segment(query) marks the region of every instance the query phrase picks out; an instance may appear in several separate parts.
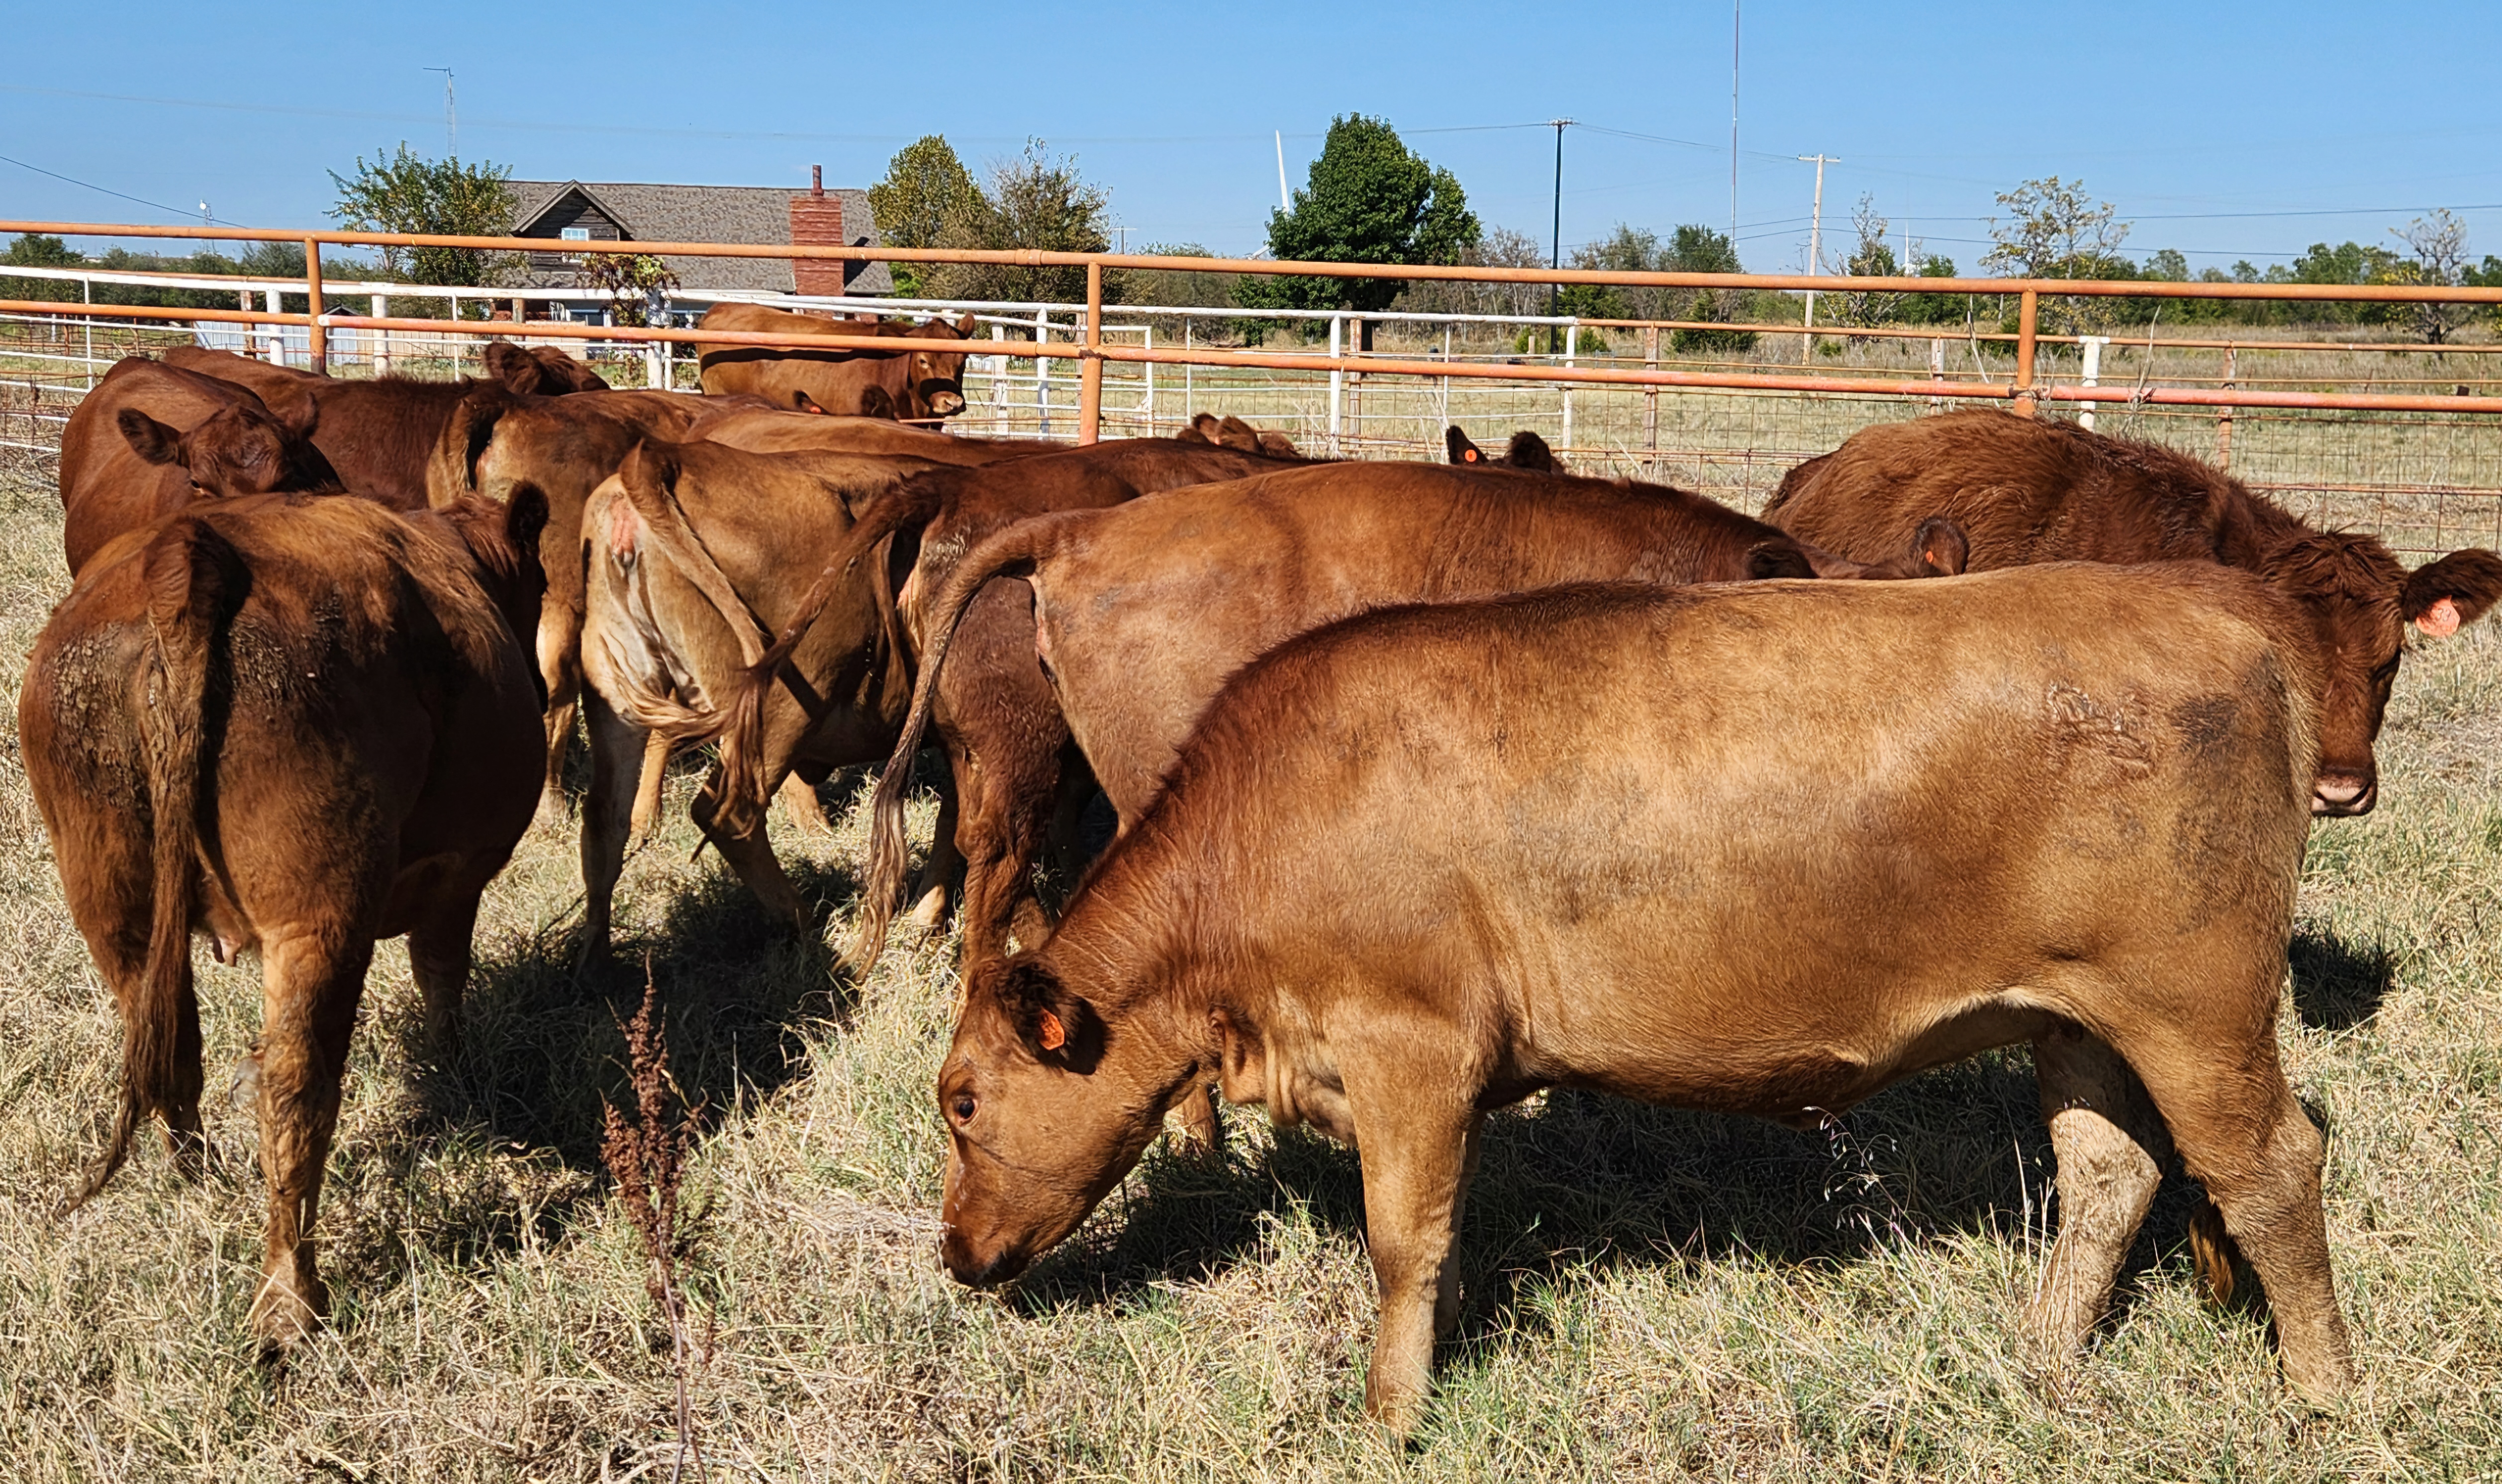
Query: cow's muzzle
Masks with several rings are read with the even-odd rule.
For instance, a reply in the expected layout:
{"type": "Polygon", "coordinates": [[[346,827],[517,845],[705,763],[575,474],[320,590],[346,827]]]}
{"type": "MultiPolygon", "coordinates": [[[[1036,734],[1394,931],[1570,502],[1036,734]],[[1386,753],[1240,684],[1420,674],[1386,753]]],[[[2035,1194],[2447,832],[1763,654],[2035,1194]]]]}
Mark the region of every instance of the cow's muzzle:
{"type": "Polygon", "coordinates": [[[2312,804],[2312,814],[2316,817],[2354,817],[2370,813],[2377,800],[2377,778],[2371,774],[2341,771],[2321,773],[2316,777],[2312,804]]]}
{"type": "Polygon", "coordinates": [[[987,1255],[979,1254],[958,1230],[950,1228],[942,1235],[940,1245],[942,1261],[955,1280],[974,1289],[988,1289],[1009,1281],[1019,1275],[1028,1265],[1025,1253],[1011,1246],[987,1255]]]}
{"type": "Polygon", "coordinates": [[[964,411],[967,403],[959,388],[944,386],[935,387],[924,386],[923,399],[933,414],[939,417],[952,417],[964,411]]]}

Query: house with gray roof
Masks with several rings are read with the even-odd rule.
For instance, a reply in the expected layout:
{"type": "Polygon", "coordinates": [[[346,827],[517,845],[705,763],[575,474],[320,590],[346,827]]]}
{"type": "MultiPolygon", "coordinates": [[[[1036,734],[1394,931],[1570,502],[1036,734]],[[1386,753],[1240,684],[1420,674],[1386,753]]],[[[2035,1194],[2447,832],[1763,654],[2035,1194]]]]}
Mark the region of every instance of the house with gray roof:
{"type": "MultiPolygon", "coordinates": [[[[509,181],[517,208],[511,235],[551,240],[703,242],[770,245],[875,245],[879,240],[865,190],[823,187],[821,171],[813,170],[810,189],[568,181],[509,181]]],[[[683,288],[692,290],[881,295],[894,291],[886,263],[818,261],[794,264],[790,259],[673,257],[665,259],[683,288]]],[[[554,248],[529,253],[514,287],[572,287],[580,283],[571,255],[554,248]]]]}

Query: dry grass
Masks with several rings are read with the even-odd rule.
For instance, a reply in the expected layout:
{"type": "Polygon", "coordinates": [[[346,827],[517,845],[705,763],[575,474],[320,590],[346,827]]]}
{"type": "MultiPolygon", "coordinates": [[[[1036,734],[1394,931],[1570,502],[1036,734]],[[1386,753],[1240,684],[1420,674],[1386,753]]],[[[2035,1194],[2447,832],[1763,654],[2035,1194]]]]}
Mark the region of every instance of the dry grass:
{"type": "MultiPolygon", "coordinates": [[[[445,1061],[421,1053],[416,996],[395,944],[377,960],[321,1227],[337,1325],[281,1375],[256,1368],[242,1326],[257,1270],[260,1201],[251,1117],[219,1095],[259,1016],[249,971],[204,970],[215,1172],[185,1187],[152,1150],[73,1219],[49,1214],[100,1141],[118,1047],[110,1008],[68,920],[10,737],[0,775],[0,1453],[10,1479],[666,1479],[676,1447],[670,1333],[650,1298],[643,1243],[599,1171],[603,1099],[629,1100],[620,1020],[636,1004],[649,947],[685,1096],[709,1109],[684,1191],[685,1284],[703,1352],[693,1400],[714,1477],[956,1479],[1095,1477],[2453,1478],[2492,1476],[2502,1442],[2502,638],[2488,627],[2411,659],[2385,740],[2384,810],[2318,830],[2283,1032],[2297,1087],[2332,1132],[2328,1222],[2364,1383],[2348,1415],[2312,1421],[2287,1405],[2260,1321],[2200,1308],[2181,1250],[2186,1193],[2168,1188],[2091,1360],[2049,1383],[2022,1373],[2009,1323],[2039,1264],[2056,1201],[2023,1056],[1993,1057],[1897,1088],[1822,1135],[1560,1095],[1497,1120],[1465,1231],[1469,1312],[1428,1428],[1403,1454],[1369,1433],[1357,1405],[1372,1316],[1353,1157],[1243,1115],[1222,1172],[1151,1158],[1085,1231],[1004,1300],[953,1288],[933,1261],[941,1134],[929,1091],[952,1009],[951,943],[894,950],[857,997],[833,986],[824,944],[778,939],[712,860],[691,866],[680,776],[668,830],[631,861],[620,909],[621,974],[588,986],[567,973],[578,894],[568,832],[535,830],[482,921],[466,1050],[445,1061]]],[[[0,649],[9,685],[61,583],[53,498],[39,475],[0,480],[0,649]]],[[[806,848],[803,881],[841,913],[864,841],[858,820],[806,848]]]]}

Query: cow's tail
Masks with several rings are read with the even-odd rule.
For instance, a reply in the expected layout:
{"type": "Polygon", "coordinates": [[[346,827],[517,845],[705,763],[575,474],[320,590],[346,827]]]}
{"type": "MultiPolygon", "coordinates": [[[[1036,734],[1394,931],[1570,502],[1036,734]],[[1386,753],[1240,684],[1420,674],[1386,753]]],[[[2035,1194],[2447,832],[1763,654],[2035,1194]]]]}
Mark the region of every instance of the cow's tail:
{"type": "Polygon", "coordinates": [[[428,457],[425,478],[428,505],[439,509],[477,492],[476,467],[504,414],[516,404],[515,395],[499,383],[481,383],[455,406],[428,457]]]}
{"type": "Polygon", "coordinates": [[[2220,1309],[2231,1305],[2237,1286],[2236,1265],[2242,1257],[2237,1243],[2226,1229],[2220,1210],[2211,1198],[2203,1198],[2189,1225],[2189,1243],[2193,1270],[2210,1302],[2220,1309]]]}
{"type": "Polygon", "coordinates": [[[881,953],[893,914],[902,894],[908,860],[903,822],[903,791],[931,714],[946,655],[964,616],[982,588],[995,578],[1028,576],[1055,543],[1065,521],[1047,516],[1006,527],[976,547],[957,566],[931,606],[929,637],[907,718],[875,791],[871,811],[869,865],[854,935],[843,956],[843,966],[857,978],[865,974],[881,953]]]}
{"type": "Polygon", "coordinates": [[[205,721],[216,634],[244,596],[249,580],[236,550],[204,523],[178,522],[152,544],[144,559],[148,608],[155,652],[141,729],[150,798],[152,859],[150,941],[138,996],[124,1008],[122,1084],[115,1127],[104,1158],[69,1204],[81,1203],[101,1189],[124,1163],[139,1128],[152,1112],[173,1118],[188,1085],[196,1096],[197,1065],[183,1066],[185,1045],[198,1045],[190,946],[192,885],[200,850],[201,775],[211,765],[205,721]]]}
{"type": "Polygon", "coordinates": [[[903,650],[891,576],[879,547],[904,528],[926,525],[941,505],[941,492],[927,476],[916,476],[870,501],[801,598],[789,623],[718,701],[717,714],[723,782],[716,818],[732,829],[744,828],[761,816],[777,782],[764,776],[763,712],[781,671],[861,560],[873,558],[871,581],[889,654],[900,656],[903,650]]]}
{"type": "MultiPolygon", "coordinates": [[[[742,662],[753,663],[764,651],[766,630],[694,530],[674,491],[679,470],[675,457],[646,443],[632,449],[619,470],[622,489],[648,540],[638,543],[648,554],[659,556],[706,598],[740,645],[742,662]]],[[[699,743],[715,735],[721,725],[720,713],[710,708],[696,709],[670,697],[640,694],[622,698],[632,721],[683,743],[699,743]]]]}

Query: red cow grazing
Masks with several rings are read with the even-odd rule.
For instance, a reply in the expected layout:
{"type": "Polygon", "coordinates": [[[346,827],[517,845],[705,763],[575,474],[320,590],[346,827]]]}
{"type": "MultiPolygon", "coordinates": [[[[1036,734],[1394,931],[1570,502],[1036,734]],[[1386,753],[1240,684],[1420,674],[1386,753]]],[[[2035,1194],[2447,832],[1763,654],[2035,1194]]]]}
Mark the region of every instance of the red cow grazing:
{"type": "MultiPolygon", "coordinates": [[[[1942,523],[1910,561],[1873,566],[1834,558],[1746,516],[1670,488],[1426,465],[1346,463],[1316,466],[1028,522],[1001,532],[965,556],[930,604],[913,711],[876,795],[871,864],[848,962],[863,970],[878,955],[903,874],[902,784],[944,676],[960,618],[994,578],[1022,577],[1031,585],[1034,646],[1019,662],[1049,675],[1039,692],[1059,716],[1051,723],[958,717],[958,725],[1000,739],[980,766],[1008,779],[1037,776],[1042,767],[1001,758],[1008,746],[1055,749],[1071,736],[1126,827],[1133,824],[1205,704],[1232,672],[1288,636],[1373,606],[1483,595],[1579,581],[1721,582],[1778,576],[1892,577],[1960,569],[1960,536],[1942,523]]],[[[1005,950],[1004,915],[1010,903],[968,877],[964,924],[967,961],[1005,950]]],[[[973,838],[968,822],[959,823],[960,845],[968,860],[1000,856],[999,881],[1019,882],[1031,863],[1030,848],[973,838]]],[[[961,707],[1035,690],[971,687],[961,707]]]]}
{"type": "Polygon", "coordinates": [[[20,699],[24,763],[58,862],[70,909],[122,1014],[124,1069],[118,1118],[107,1153],[80,1198],[102,1188],[150,1114],[162,1115],[178,1161],[197,1168],[202,1070],[189,938],[205,929],[221,959],[257,948],[266,993],[258,1075],[261,1150],[269,1196],[265,1277],[251,1322],[272,1348],[291,1347],[315,1329],[327,1304],[309,1238],[361,989],[375,939],[405,933],[430,1030],[454,1034],[480,894],[527,826],[536,791],[539,694],[516,633],[531,629],[541,582],[533,553],[544,508],[533,501],[399,516],[363,500],[268,495],[206,504],[113,543],[91,562],[37,640],[20,699]]]}
{"type": "Polygon", "coordinates": [[[1544,473],[1566,473],[1541,438],[1534,432],[1525,429],[1514,432],[1505,455],[1499,457],[1489,457],[1455,424],[1446,427],[1447,461],[1453,464],[1522,469],[1544,473]]]}
{"type": "Polygon", "coordinates": [[[795,411],[928,421],[955,416],[965,408],[961,380],[965,352],[937,349],[933,342],[960,346],[976,322],[970,313],[954,322],[935,320],[917,325],[795,313],[754,304],[721,303],[706,312],[697,328],[737,333],[829,334],[875,337],[902,342],[895,352],[832,349],[822,350],[721,344],[698,345],[700,383],[706,395],[741,393],[763,396],[774,407],[795,411]]]}
{"type": "MultiPolygon", "coordinates": [[[[310,422],[291,423],[274,417],[252,390],[136,355],[118,362],[73,412],[63,435],[60,474],[65,551],[73,576],[113,537],[160,518],[201,497],[284,491],[323,492],[342,489],[337,474],[310,439],[310,422]]],[[[317,410],[305,403],[296,416],[310,421],[317,410]]]]}
{"type": "Polygon", "coordinates": [[[491,341],[486,351],[488,364],[511,381],[425,381],[390,376],[368,380],[337,379],[270,364],[219,351],[186,347],[166,352],[166,363],[250,388],[284,421],[319,422],[313,438],[352,490],[399,510],[423,509],[427,503],[428,461],[447,421],[469,392],[485,385],[548,394],[605,387],[590,370],[549,347],[530,351],[491,341]]]}
{"type": "Polygon", "coordinates": [[[2317,1402],[2351,1385],[2347,1337],[2333,1291],[2319,1188],[2323,1144],[2282,1074],[2274,1034],[2316,766],[2304,624],[2247,575],[2183,563],[2163,568],[2040,567],[1938,583],[1761,585],[1671,590],[1618,585],[1369,614],[1288,643],[1252,664],[1218,696],[1152,806],[1096,866],[1042,947],[976,967],[935,1089],[949,1138],[940,1255],[956,1277],[985,1286],[1011,1278],[1074,1230],[1135,1163],[1170,1106],[1213,1072],[1227,1095],[1356,1146],[1380,1311],[1367,1406],[1403,1433],[1427,1400],[1434,1344],[1460,1317],[1456,1232],[1489,1111],[1557,1085],[1809,1127],[1904,1077],[2005,1044],[2031,1041],[2060,1178],[2060,1230],[2027,1318],[2042,1360],[2073,1356],[2099,1316],[2174,1147],[2220,1211],[2220,1226],[2264,1280],[2288,1380],[2317,1402]]]}
{"type": "Polygon", "coordinates": [[[1893,550],[1921,517],[1942,512],[1965,525],[1976,570],[2064,559],[2125,563],[2179,559],[2214,561],[2258,573],[2307,614],[2323,662],[2320,772],[2314,791],[2315,812],[2327,817],[2365,814],[2378,799],[2374,749],[2410,622],[2437,637],[2476,619],[2502,596],[2502,557],[2482,550],[2461,550],[2410,572],[2372,535],[2318,531],[2219,470],[2170,449],[2098,435],[2062,421],[1977,410],[1873,427],[1788,473],[1764,517],[1809,541],[1859,556],[1893,550]]]}

